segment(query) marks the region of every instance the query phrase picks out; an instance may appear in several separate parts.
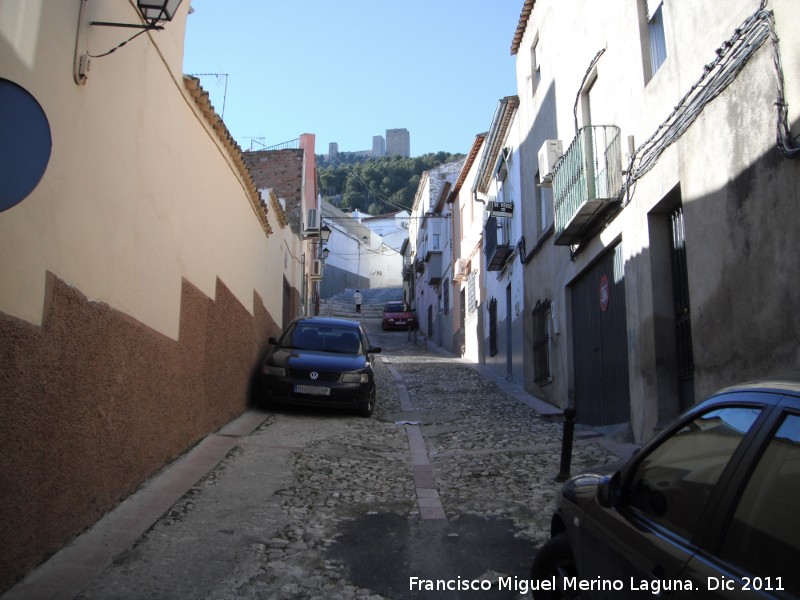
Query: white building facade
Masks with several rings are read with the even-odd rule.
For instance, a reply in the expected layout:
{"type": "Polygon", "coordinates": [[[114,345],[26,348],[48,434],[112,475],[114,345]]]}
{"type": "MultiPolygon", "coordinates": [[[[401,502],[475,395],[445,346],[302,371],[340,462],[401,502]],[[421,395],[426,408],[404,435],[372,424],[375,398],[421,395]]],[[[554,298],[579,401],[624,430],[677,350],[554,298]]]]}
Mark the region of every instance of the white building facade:
{"type": "Polygon", "coordinates": [[[525,389],[560,407],[576,406],[578,421],[592,426],[623,425],[635,441],[646,441],[679,412],[718,388],[743,380],[798,369],[800,320],[794,307],[799,303],[797,235],[800,180],[796,152],[800,117],[800,6],[790,1],[691,2],[649,0],[621,3],[583,1],[527,0],[512,46],[517,62],[525,289],[525,389]]]}
{"type": "Polygon", "coordinates": [[[412,298],[412,308],[416,309],[420,334],[451,351],[453,326],[452,273],[453,256],[452,249],[452,218],[451,207],[447,199],[464,163],[463,159],[423,173],[415,197],[409,221],[410,256],[412,260],[402,272],[410,278],[410,294],[412,298]]]}
{"type": "Polygon", "coordinates": [[[524,308],[522,269],[517,259],[522,217],[519,163],[519,142],[517,135],[516,118],[519,100],[515,95],[499,100],[488,134],[476,178],[473,184],[474,200],[483,205],[483,268],[485,293],[483,338],[485,364],[510,381],[523,382],[524,376],[522,323],[524,308]]]}

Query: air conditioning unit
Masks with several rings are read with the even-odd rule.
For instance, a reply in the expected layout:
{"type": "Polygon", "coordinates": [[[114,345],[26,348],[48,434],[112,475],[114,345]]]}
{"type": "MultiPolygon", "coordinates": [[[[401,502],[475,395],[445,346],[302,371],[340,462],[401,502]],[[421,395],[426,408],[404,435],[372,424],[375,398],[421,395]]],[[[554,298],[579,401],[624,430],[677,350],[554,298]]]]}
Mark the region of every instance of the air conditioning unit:
{"type": "Polygon", "coordinates": [[[311,270],[309,276],[313,279],[322,279],[322,270],[323,268],[321,259],[313,259],[311,265],[311,270]]]}
{"type": "Polygon", "coordinates": [[[312,230],[319,229],[318,210],[315,208],[307,208],[306,230],[312,230]]]}
{"type": "Polygon", "coordinates": [[[454,265],[453,280],[456,281],[465,281],[468,277],[468,261],[463,258],[457,258],[454,265]]]}
{"type": "Polygon", "coordinates": [[[555,166],[558,161],[563,155],[563,144],[561,140],[546,140],[538,152],[538,162],[540,181],[541,185],[552,186],[552,177],[555,166]]]}

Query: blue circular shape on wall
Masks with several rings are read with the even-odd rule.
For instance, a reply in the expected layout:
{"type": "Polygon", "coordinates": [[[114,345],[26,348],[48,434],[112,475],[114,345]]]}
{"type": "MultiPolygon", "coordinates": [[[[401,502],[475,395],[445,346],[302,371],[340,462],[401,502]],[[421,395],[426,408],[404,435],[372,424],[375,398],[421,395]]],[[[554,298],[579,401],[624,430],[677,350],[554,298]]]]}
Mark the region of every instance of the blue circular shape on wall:
{"type": "Polygon", "coordinates": [[[35,98],[22,87],[8,80],[0,78],[0,213],[16,205],[29,195],[40,181],[46,169],[52,151],[52,139],[48,120],[42,108],[35,98]]]}

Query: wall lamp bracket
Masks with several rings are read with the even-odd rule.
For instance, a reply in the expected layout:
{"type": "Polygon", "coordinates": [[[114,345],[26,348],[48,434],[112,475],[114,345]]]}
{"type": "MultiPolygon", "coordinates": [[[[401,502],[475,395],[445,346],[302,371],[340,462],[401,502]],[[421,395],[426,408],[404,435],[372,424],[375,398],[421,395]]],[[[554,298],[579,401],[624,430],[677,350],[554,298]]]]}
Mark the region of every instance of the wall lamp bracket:
{"type": "Polygon", "coordinates": [[[137,24],[117,23],[98,21],[92,21],[89,25],[96,26],[128,28],[147,30],[162,30],[165,28],[161,25],[158,25],[154,23],[144,24],[137,24]]]}
{"type": "Polygon", "coordinates": [[[173,19],[182,0],[136,0],[136,6],[144,23],[124,23],[101,21],[88,21],[84,16],[86,5],[90,0],[80,0],[80,8],[76,38],[73,66],[73,77],[76,85],[85,85],[90,67],[90,59],[103,57],[112,53],[146,31],[160,31],[164,29],[163,23],[168,22],[173,19]],[[93,55],[87,51],[89,26],[94,26],[124,28],[140,30],[136,34],[104,53],[93,55]]]}

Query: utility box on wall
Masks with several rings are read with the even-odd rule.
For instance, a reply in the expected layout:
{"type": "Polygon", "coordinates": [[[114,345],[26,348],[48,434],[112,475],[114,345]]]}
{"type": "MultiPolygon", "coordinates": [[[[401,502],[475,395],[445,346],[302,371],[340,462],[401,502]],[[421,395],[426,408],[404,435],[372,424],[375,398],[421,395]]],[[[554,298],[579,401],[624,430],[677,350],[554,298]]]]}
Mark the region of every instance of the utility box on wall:
{"type": "Polygon", "coordinates": [[[538,152],[538,162],[540,181],[542,185],[552,186],[552,176],[556,163],[563,155],[563,144],[561,140],[546,140],[538,152]]]}

